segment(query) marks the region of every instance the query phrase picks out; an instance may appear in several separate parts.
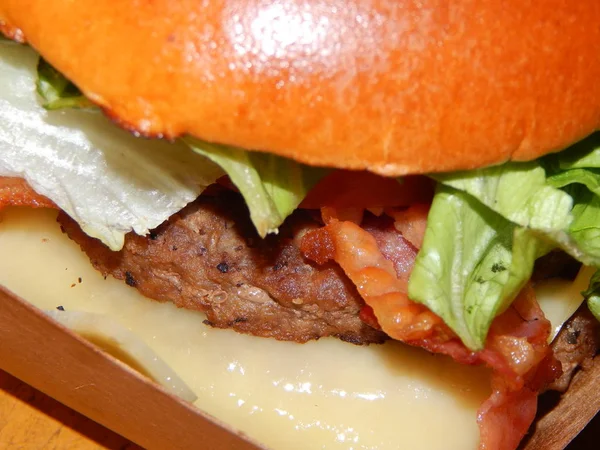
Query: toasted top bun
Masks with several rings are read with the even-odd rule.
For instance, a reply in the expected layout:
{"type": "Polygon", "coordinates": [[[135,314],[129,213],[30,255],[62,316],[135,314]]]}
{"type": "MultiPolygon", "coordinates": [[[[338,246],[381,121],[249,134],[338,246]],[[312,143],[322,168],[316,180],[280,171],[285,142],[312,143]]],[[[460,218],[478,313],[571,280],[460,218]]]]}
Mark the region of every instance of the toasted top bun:
{"type": "Polygon", "coordinates": [[[142,1],[98,0],[1,0],[0,17],[4,30],[17,37],[24,38],[122,126],[145,135],[172,138],[187,133],[206,140],[275,153],[309,164],[369,170],[388,175],[474,168],[510,160],[527,160],[560,149],[594,131],[600,124],[600,1],[559,0],[254,0],[234,1],[164,0],[142,1]]]}

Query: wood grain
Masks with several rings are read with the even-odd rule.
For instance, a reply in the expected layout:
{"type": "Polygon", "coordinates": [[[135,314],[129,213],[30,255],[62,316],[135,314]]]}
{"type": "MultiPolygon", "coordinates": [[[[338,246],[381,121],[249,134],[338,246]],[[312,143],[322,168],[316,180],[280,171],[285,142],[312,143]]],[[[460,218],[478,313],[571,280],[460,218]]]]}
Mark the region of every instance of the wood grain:
{"type": "Polygon", "coordinates": [[[593,427],[598,424],[599,420],[594,420],[592,426],[587,429],[585,434],[576,441],[572,442],[575,437],[588,425],[600,410],[600,356],[597,356],[585,370],[580,370],[575,376],[568,390],[568,395],[563,395],[555,406],[547,413],[538,419],[535,431],[526,443],[522,446],[522,450],[561,450],[568,447],[569,450],[582,449],[600,448],[600,430],[593,427]]]}
{"type": "Polygon", "coordinates": [[[25,449],[30,450],[64,450],[68,449],[89,450],[141,450],[141,448],[124,438],[56,401],[5,372],[0,370],[0,448],[7,450],[25,449]]]}
{"type": "MultiPolygon", "coordinates": [[[[100,350],[80,337],[52,321],[39,310],[0,286],[0,365],[4,370],[43,392],[50,394],[61,402],[146,448],[153,449],[185,450],[199,448],[227,450],[234,448],[241,450],[258,450],[260,446],[193,406],[169,394],[152,382],[100,350]]],[[[32,447],[21,447],[27,450],[32,447]]]]}

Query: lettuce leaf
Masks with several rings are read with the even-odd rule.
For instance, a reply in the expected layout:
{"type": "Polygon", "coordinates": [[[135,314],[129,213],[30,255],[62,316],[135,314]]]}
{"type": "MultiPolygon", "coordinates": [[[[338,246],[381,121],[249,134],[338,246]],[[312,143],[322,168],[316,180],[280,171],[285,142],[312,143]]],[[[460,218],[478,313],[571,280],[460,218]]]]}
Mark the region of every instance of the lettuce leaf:
{"type": "Polygon", "coordinates": [[[65,108],[91,108],[95,105],[85,97],[74,84],[69,81],[59,72],[42,58],[39,58],[37,66],[37,73],[36,88],[41,100],[41,104],[45,109],[50,110],[65,108]]]}
{"type": "MultiPolygon", "coordinates": [[[[562,189],[574,183],[594,186],[589,169],[573,169],[556,172],[547,178],[545,167],[560,167],[560,162],[556,159],[552,164],[539,160],[527,163],[507,163],[500,166],[492,167],[466,172],[458,172],[434,176],[439,181],[467,193],[515,224],[531,229],[539,236],[553,243],[583,263],[590,265],[600,265],[600,251],[595,248],[596,244],[590,240],[592,233],[588,228],[592,222],[598,221],[595,208],[596,196],[586,189],[562,189]]],[[[564,154],[571,158],[570,151],[564,154]]]]}
{"type": "MultiPolygon", "coordinates": [[[[437,177],[440,181],[468,193],[484,204],[515,224],[531,229],[537,235],[559,247],[585,264],[600,265],[600,252],[593,236],[597,222],[600,226],[597,205],[599,198],[585,189],[557,189],[564,186],[552,182],[553,177],[547,178],[539,161],[530,163],[508,163],[501,166],[482,169],[470,172],[458,172],[437,177]]],[[[571,179],[567,185],[577,180],[571,179]]]]}
{"type": "MultiPolygon", "coordinates": [[[[548,183],[554,186],[563,188],[573,197],[575,204],[572,212],[574,219],[569,229],[569,234],[586,256],[592,255],[594,259],[592,264],[598,268],[600,257],[600,132],[596,132],[573,146],[567,151],[546,157],[542,161],[549,173],[548,183]]],[[[582,293],[587,300],[588,307],[595,317],[600,321],[600,271],[596,271],[591,279],[589,288],[582,293]]],[[[582,262],[585,258],[579,258],[582,262]]]]}
{"type": "Polygon", "coordinates": [[[432,175],[446,188],[439,188],[431,208],[423,246],[419,254],[409,282],[409,294],[414,300],[424,303],[439,314],[470,348],[479,349],[483,344],[490,324],[494,317],[508,306],[522,285],[530,276],[534,260],[552,248],[559,247],[585,264],[600,267],[600,171],[600,140],[597,133],[579,143],[567,151],[528,163],[512,163],[471,171],[432,175]],[[493,277],[494,288],[482,288],[477,291],[472,287],[477,280],[488,283],[489,277],[478,278],[480,271],[487,273],[489,261],[502,261],[502,266],[508,269],[509,275],[493,277]]]}
{"type": "Polygon", "coordinates": [[[566,151],[543,158],[539,163],[545,167],[548,176],[547,183],[556,188],[560,188],[573,198],[574,205],[572,211],[573,220],[567,232],[553,236],[559,246],[585,264],[596,266],[600,266],[600,133],[595,133],[579,142],[566,151]]]}
{"type": "Polygon", "coordinates": [[[466,192],[488,207],[515,224],[548,233],[561,231],[567,228],[572,220],[570,212],[573,205],[573,199],[566,193],[550,185],[547,181],[545,171],[536,161],[529,163],[508,163],[498,166],[465,172],[458,172],[435,176],[436,179],[444,184],[466,192]]]}
{"type": "Polygon", "coordinates": [[[587,290],[581,293],[587,299],[587,303],[588,307],[594,316],[600,321],[600,270],[597,270],[591,278],[589,286],[587,290]]]}
{"type": "Polygon", "coordinates": [[[120,129],[99,113],[73,109],[49,112],[39,106],[34,89],[38,56],[28,47],[0,43],[0,176],[16,176],[25,178],[36,191],[48,197],[80,224],[86,233],[101,240],[113,250],[122,248],[125,233],[133,230],[142,236],[197,197],[204,188],[223,175],[223,171],[209,160],[191,151],[186,145],[139,139],[120,129]]]}
{"type": "Polygon", "coordinates": [[[597,195],[600,195],[600,169],[590,169],[576,168],[557,173],[549,177],[547,181],[552,186],[558,188],[562,188],[571,184],[582,184],[588,188],[592,192],[597,195]]]}
{"type": "Polygon", "coordinates": [[[562,248],[582,262],[589,265],[600,266],[600,197],[596,195],[583,186],[570,186],[568,190],[572,195],[575,202],[572,212],[574,219],[565,235],[566,239],[558,241],[562,248]]]}
{"type": "Polygon", "coordinates": [[[568,150],[545,157],[541,160],[551,176],[561,171],[580,168],[600,168],[600,132],[596,132],[584,139],[571,146],[568,150]]]}
{"type": "MultiPolygon", "coordinates": [[[[260,236],[264,237],[270,233],[276,233],[285,218],[293,212],[316,182],[325,174],[328,170],[309,167],[278,156],[248,151],[235,147],[205,142],[194,138],[188,137],[181,140],[195,152],[209,159],[222,168],[242,194],[249,209],[251,218],[260,236]]],[[[92,103],[69,80],[40,57],[37,68],[37,91],[40,96],[42,106],[48,110],[93,107],[92,103]]]]}
{"type": "Polygon", "coordinates": [[[489,327],[495,316],[505,310],[531,276],[535,260],[553,247],[543,238],[564,232],[573,220],[571,213],[573,202],[568,194],[547,184],[544,169],[536,163],[508,163],[503,165],[473,171],[434,175],[440,183],[429,214],[424,243],[417,257],[409,283],[409,297],[425,304],[444,319],[470,349],[477,350],[483,348],[489,327]]]}
{"type": "Polygon", "coordinates": [[[600,195],[600,133],[595,133],[574,145],[567,151],[545,157],[541,161],[548,175],[547,182],[552,186],[558,188],[563,188],[572,184],[579,184],[583,185],[596,195],[600,195]]]}
{"type": "Polygon", "coordinates": [[[416,259],[409,284],[409,297],[426,305],[443,319],[446,324],[457,333],[465,345],[474,350],[483,348],[489,327],[494,317],[508,307],[519,291],[531,276],[535,259],[549,249],[546,244],[526,229],[518,226],[485,206],[470,195],[441,184],[436,192],[429,214],[427,228],[423,245],[416,259]]]}
{"type": "Polygon", "coordinates": [[[182,139],[196,152],[210,159],[217,164],[224,170],[243,196],[250,211],[251,218],[260,236],[264,237],[269,233],[276,233],[278,228],[288,215],[294,211],[313,186],[328,170],[305,166],[288,159],[269,154],[245,151],[234,147],[212,144],[192,138],[182,139]]]}

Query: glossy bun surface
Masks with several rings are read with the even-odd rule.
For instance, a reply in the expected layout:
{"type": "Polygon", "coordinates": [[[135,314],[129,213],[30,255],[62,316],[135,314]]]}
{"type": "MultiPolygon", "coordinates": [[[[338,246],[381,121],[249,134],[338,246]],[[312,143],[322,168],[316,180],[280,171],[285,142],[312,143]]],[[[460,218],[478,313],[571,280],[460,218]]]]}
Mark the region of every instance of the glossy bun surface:
{"type": "Polygon", "coordinates": [[[275,153],[310,164],[369,170],[388,175],[475,168],[512,159],[525,160],[559,150],[600,127],[600,2],[563,0],[372,0],[278,0],[216,1],[180,0],[127,1],[117,0],[3,0],[0,5],[1,29],[23,37],[121,125],[145,135],[171,137],[190,134],[206,140],[275,153]]]}

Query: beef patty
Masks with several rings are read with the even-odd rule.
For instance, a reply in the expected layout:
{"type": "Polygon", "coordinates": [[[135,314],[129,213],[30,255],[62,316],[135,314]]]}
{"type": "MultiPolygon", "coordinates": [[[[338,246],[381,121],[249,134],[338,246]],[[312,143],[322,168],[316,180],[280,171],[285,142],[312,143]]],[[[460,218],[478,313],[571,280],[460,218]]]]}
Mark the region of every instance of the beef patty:
{"type": "MultiPolygon", "coordinates": [[[[358,314],[364,304],[355,287],[335,263],[319,266],[305,260],[294,242],[307,230],[320,225],[306,212],[297,211],[282,225],[279,235],[262,239],[256,234],[243,201],[236,193],[223,191],[211,196],[204,195],[151,233],[147,238],[130,233],[126,238],[124,248],[118,252],[112,252],[99,241],[84,234],[76,223],[63,213],[58,217],[63,230],[82,247],[97,270],[122,280],[148,297],[162,302],[170,301],[181,307],[206,312],[206,324],[221,328],[232,328],[240,332],[283,340],[302,342],[331,335],[356,344],[384,342],[386,335],[361,321],[358,314]]],[[[382,222],[379,229],[389,228],[394,235],[392,223],[382,222]]]]}
{"type": "MultiPolygon", "coordinates": [[[[140,290],[145,296],[160,301],[171,301],[180,307],[206,312],[206,324],[264,337],[301,342],[332,335],[356,344],[380,343],[388,339],[384,333],[369,326],[360,319],[359,314],[364,302],[353,285],[336,263],[317,265],[304,258],[296,244],[306,231],[322,225],[306,211],[297,211],[288,218],[277,235],[261,239],[256,233],[243,200],[237,193],[219,189],[212,195],[203,195],[146,237],[131,233],[126,237],[124,249],[114,253],[99,241],[84,234],[77,224],[63,212],[58,219],[64,231],[83,248],[95,267],[105,275],[111,275],[140,290]]],[[[583,307],[569,320],[553,344],[556,357],[561,361],[565,374],[551,389],[564,390],[577,367],[594,356],[600,343],[599,325],[583,307]]],[[[394,228],[391,218],[368,216],[362,225],[374,236],[383,254],[394,263],[399,274],[409,274],[408,262],[396,256],[416,251],[394,228]]],[[[534,279],[576,274],[578,267],[563,253],[538,260],[534,279]]]]}

